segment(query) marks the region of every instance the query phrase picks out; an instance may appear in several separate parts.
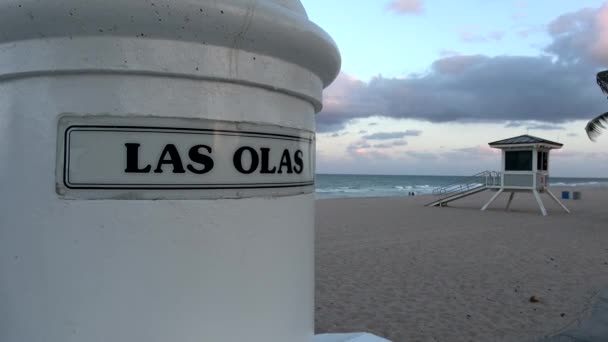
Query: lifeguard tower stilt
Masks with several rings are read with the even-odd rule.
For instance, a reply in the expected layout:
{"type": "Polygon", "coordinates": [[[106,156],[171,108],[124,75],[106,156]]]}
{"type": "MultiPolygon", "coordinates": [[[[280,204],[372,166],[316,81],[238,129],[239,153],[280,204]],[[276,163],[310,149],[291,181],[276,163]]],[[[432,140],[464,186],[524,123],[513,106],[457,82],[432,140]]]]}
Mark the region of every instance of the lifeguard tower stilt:
{"type": "Polygon", "coordinates": [[[549,169],[549,154],[552,149],[559,149],[564,145],[529,135],[524,135],[489,143],[490,147],[502,150],[502,172],[486,171],[478,174],[462,182],[435,189],[434,194],[443,196],[441,198],[430,203],[426,206],[444,206],[448,203],[486,190],[497,191],[480,210],[484,211],[504,192],[509,192],[510,194],[506,207],[508,211],[514,198],[516,192],[530,192],[534,195],[543,216],[547,216],[547,211],[542,201],[540,194],[545,193],[563,208],[569,214],[569,209],[548,189],[549,169]]]}

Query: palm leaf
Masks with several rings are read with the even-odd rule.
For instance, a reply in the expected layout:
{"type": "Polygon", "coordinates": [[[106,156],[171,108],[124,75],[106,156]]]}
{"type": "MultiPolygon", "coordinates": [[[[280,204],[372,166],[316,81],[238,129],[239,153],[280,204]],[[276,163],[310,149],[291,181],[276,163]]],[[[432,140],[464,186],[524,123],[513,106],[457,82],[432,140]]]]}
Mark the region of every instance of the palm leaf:
{"type": "Polygon", "coordinates": [[[589,138],[594,142],[601,133],[603,129],[606,129],[606,126],[603,124],[608,124],[608,111],[607,113],[602,114],[588,122],[585,128],[587,134],[589,138]]]}
{"type": "Polygon", "coordinates": [[[608,70],[604,70],[606,71],[599,72],[597,75],[597,83],[603,92],[603,93],[608,94],[608,70]]]}

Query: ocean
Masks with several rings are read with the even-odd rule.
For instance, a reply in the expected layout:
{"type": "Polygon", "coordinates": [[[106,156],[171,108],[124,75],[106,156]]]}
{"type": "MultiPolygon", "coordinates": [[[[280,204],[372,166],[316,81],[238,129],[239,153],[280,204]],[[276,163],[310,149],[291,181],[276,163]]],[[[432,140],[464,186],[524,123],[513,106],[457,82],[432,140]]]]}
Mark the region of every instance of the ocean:
{"type": "MultiPolygon", "coordinates": [[[[316,174],[316,198],[320,199],[331,198],[358,197],[399,196],[407,196],[411,191],[418,195],[423,194],[430,194],[435,188],[459,182],[471,177],[459,176],[426,176],[404,175],[351,175],[329,174],[316,174]]],[[[552,186],[600,186],[604,185],[608,186],[608,178],[575,178],[551,177],[548,183],[552,186]]]]}

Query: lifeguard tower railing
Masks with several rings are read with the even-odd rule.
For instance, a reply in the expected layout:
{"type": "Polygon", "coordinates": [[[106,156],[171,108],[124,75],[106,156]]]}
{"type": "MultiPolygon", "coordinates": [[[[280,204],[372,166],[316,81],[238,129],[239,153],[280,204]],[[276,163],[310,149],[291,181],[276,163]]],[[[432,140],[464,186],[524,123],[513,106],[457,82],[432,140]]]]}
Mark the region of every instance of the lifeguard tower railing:
{"type": "Polygon", "coordinates": [[[500,187],[502,182],[502,175],[500,172],[492,171],[484,171],[472,176],[460,179],[454,183],[437,188],[433,190],[433,195],[440,197],[429,204],[426,206],[442,206],[454,200],[469,196],[488,189],[500,187]]]}
{"type": "Polygon", "coordinates": [[[482,187],[497,187],[501,185],[502,174],[500,172],[492,171],[484,171],[475,175],[459,180],[455,183],[440,187],[433,190],[433,195],[440,196],[452,195],[458,193],[467,192],[482,187]]]}

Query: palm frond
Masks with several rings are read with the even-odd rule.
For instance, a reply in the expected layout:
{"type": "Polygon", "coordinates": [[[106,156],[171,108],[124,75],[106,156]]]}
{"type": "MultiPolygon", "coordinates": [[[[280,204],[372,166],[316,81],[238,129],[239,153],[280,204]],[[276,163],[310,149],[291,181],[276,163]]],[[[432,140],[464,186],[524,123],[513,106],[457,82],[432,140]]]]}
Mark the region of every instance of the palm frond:
{"type": "Polygon", "coordinates": [[[604,70],[606,71],[599,72],[597,75],[597,83],[598,85],[601,89],[603,93],[608,94],[608,70],[604,70]]]}
{"type": "Polygon", "coordinates": [[[607,113],[602,114],[588,122],[585,128],[587,134],[589,138],[594,142],[606,127],[604,124],[608,124],[608,111],[607,113]]]}

